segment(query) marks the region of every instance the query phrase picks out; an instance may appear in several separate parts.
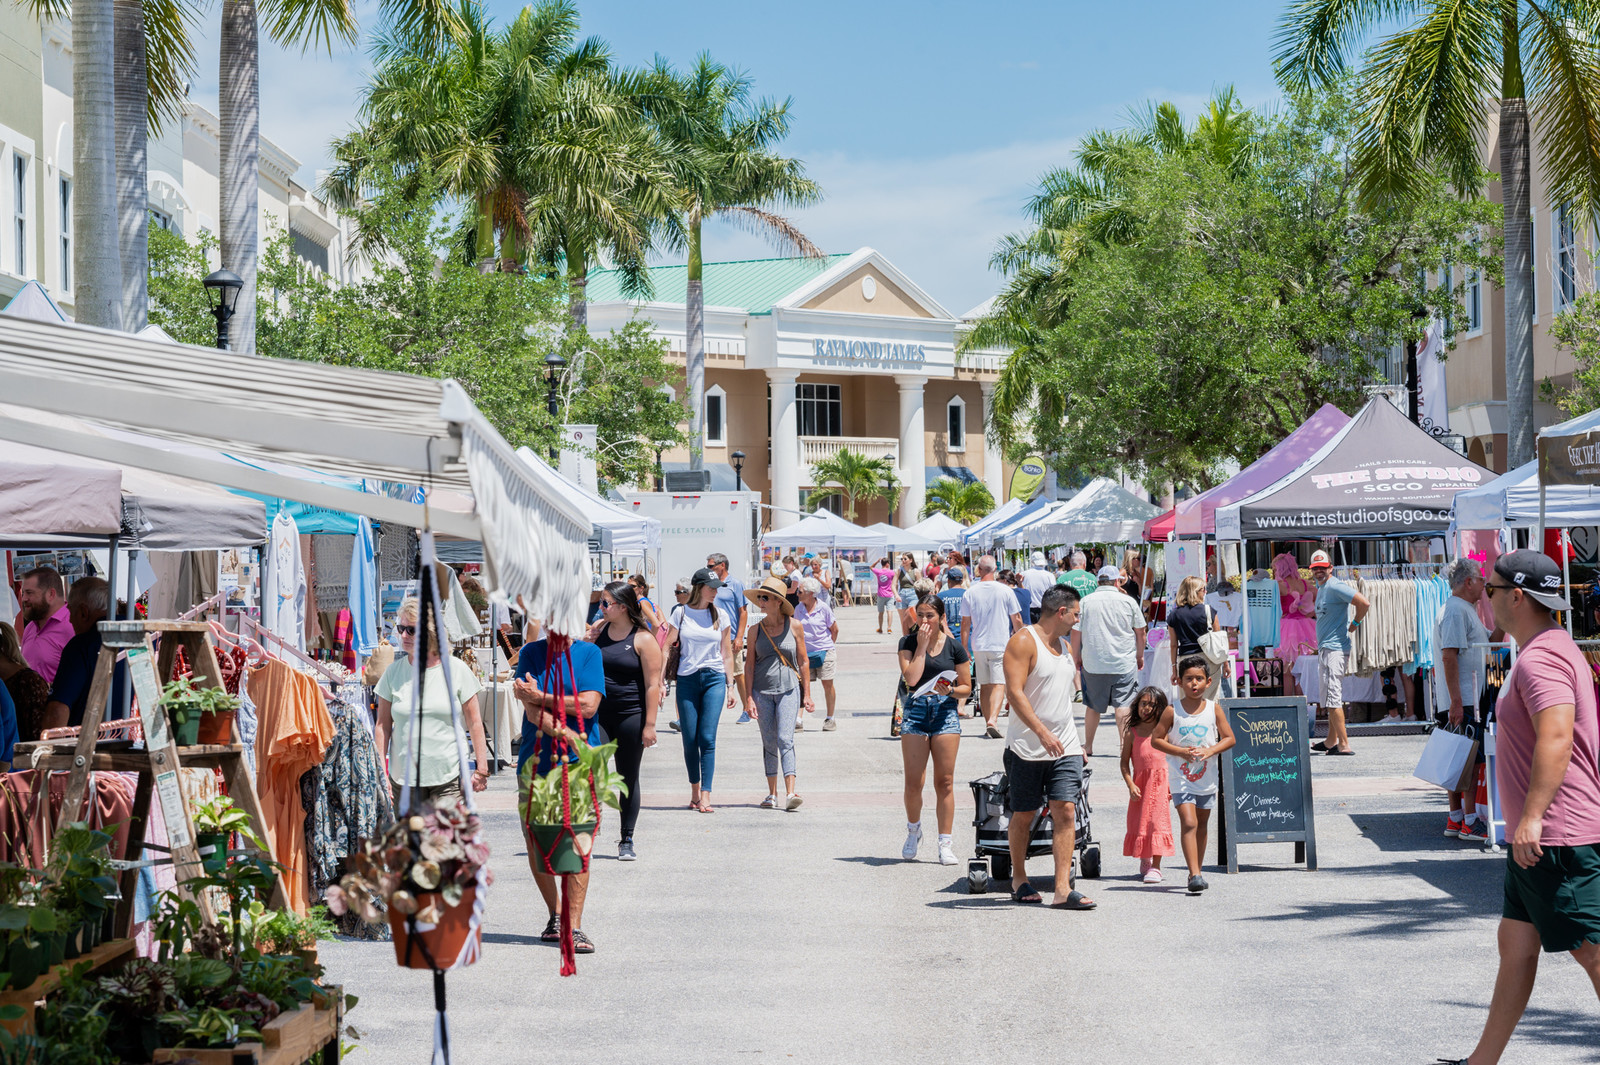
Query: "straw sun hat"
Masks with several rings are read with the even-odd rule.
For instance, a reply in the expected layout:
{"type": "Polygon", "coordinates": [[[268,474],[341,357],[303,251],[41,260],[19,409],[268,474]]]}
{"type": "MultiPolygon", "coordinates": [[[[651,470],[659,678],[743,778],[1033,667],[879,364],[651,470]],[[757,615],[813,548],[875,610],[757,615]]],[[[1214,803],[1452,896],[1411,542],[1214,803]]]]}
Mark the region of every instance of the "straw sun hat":
{"type": "Polygon", "coordinates": [[[787,600],[788,589],[786,583],[774,577],[769,577],[755,588],[744,592],[745,597],[755,603],[757,593],[764,592],[772,594],[777,598],[782,612],[785,616],[792,616],[794,607],[787,600]]]}

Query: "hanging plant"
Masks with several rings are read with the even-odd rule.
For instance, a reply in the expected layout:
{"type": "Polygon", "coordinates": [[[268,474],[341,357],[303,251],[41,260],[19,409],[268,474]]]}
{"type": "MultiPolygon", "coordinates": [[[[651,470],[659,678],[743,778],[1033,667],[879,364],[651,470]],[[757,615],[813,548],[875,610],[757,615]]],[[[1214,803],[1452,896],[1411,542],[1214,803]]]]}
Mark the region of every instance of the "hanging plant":
{"type": "Polygon", "coordinates": [[[363,843],[361,852],[354,857],[355,870],[325,892],[330,911],[337,915],[353,911],[369,923],[381,923],[385,911],[417,916],[419,921],[436,924],[442,915],[439,906],[457,907],[489,857],[489,846],[482,838],[480,818],[460,802],[399,819],[388,831],[363,843]],[[432,901],[422,902],[423,896],[432,896],[432,901]]]}
{"type": "Polygon", "coordinates": [[[582,873],[593,844],[593,834],[598,822],[597,803],[620,810],[620,796],[628,790],[623,777],[612,768],[612,757],[618,744],[611,742],[595,748],[578,737],[575,741],[576,759],[567,764],[566,778],[559,763],[542,775],[535,774],[537,760],[529,757],[519,773],[519,810],[523,823],[528,825],[535,846],[550,873],[582,873]],[[563,819],[566,801],[570,801],[570,821],[563,819]],[[571,833],[564,831],[570,823],[571,833]]]}

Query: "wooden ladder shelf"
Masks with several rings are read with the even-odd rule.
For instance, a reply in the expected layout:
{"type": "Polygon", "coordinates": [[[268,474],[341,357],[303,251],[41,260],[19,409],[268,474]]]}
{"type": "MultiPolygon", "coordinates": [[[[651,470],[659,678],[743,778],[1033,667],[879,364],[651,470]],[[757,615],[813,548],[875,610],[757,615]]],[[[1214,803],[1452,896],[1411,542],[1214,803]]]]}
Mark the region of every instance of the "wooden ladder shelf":
{"type": "MultiPolygon", "coordinates": [[[[188,888],[187,880],[204,875],[181,768],[221,769],[230,799],[253,821],[258,837],[272,842],[245,759],[235,718],[230,744],[178,747],[159,700],[160,691],[171,674],[180,646],[187,654],[196,688],[222,688],[221,672],[204,623],[168,621],[101,621],[102,642],[76,747],[69,754],[65,743],[18,744],[18,764],[71,771],[58,825],[85,819],[89,772],[104,770],[138,772],[126,858],[136,862],[143,855],[152,791],[160,806],[166,826],[179,895],[196,903],[207,926],[216,924],[208,892],[188,888]],[[122,743],[96,743],[111,687],[115,664],[121,651],[125,652],[145,734],[145,751],[127,749],[122,743]],[[36,748],[48,748],[49,754],[33,755],[36,748]],[[161,634],[158,653],[152,635],[161,634]]],[[[131,936],[138,869],[124,870],[114,932],[119,937],[131,936]]],[[[273,891],[272,907],[283,909],[288,905],[280,876],[273,891]]]]}

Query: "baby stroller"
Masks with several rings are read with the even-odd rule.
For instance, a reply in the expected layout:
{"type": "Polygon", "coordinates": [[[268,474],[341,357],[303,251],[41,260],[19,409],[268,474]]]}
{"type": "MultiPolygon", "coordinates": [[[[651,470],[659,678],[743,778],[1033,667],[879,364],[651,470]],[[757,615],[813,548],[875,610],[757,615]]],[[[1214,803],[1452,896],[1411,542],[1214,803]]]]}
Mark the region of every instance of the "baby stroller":
{"type": "MultiPolygon", "coordinates": [[[[1008,839],[1009,812],[1006,806],[1008,786],[1006,773],[1002,770],[970,782],[975,801],[975,857],[968,862],[967,890],[971,894],[982,894],[988,890],[991,879],[1008,886],[1012,873],[1008,839]]],[[[1087,795],[1092,770],[1085,764],[1081,794],[1075,806],[1076,833],[1072,873],[1074,878],[1099,879],[1101,869],[1099,844],[1093,839],[1090,820],[1091,808],[1087,795]]],[[[1047,806],[1033,824],[1027,850],[1028,857],[1051,853],[1053,837],[1053,820],[1047,806]]]]}

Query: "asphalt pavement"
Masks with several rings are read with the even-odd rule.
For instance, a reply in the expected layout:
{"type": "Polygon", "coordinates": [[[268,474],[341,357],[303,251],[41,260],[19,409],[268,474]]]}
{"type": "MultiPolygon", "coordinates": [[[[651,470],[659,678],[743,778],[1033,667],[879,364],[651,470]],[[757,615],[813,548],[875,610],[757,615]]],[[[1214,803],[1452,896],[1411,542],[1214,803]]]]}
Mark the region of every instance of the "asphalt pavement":
{"type": "MultiPolygon", "coordinates": [[[[758,809],[765,790],[758,727],[724,714],[718,740],[714,815],[691,812],[680,739],[661,722],[661,743],[645,755],[637,863],[615,861],[615,821],[601,827],[584,929],[598,948],[563,979],[556,949],[537,940],[548,916],[530,877],[516,819],[514,774],[502,771],[481,798],[496,880],[487,903],[483,961],[447,977],[454,1062],[899,1063],[1074,1061],[1100,1063],[1426,1063],[1465,1055],[1475,1043],[1492,990],[1504,857],[1443,837],[1444,793],[1409,777],[1424,744],[1422,737],[1355,737],[1356,757],[1313,759],[1319,869],[1294,866],[1292,844],[1251,845],[1232,876],[1207,857],[1209,892],[1187,895],[1180,870],[1159,888],[1137,882],[1137,860],[1120,855],[1127,802],[1108,721],[1092,766],[1093,833],[1104,842],[1103,878],[1079,883],[1100,905],[1084,914],[1013,904],[1006,893],[968,894],[965,867],[937,865],[930,774],[921,860],[899,859],[905,832],[900,744],[888,736],[895,640],[874,634],[874,610],[842,608],[837,732],[821,732],[822,705],[797,741],[801,809],[792,813],[758,809]]],[[[362,1001],[348,1019],[364,1036],[353,1061],[426,1063],[431,1048],[433,996],[429,973],[398,969],[389,942],[324,942],[322,961],[362,1001]]],[[[1527,1016],[1504,1060],[1510,1065],[1600,1062],[1600,1009],[1589,981],[1567,956],[1546,956],[1527,1016]]],[[[999,767],[1003,745],[967,719],[956,773],[956,853],[965,861],[973,852],[971,781],[999,767]]],[[[1030,860],[1030,880],[1049,896],[1049,856],[1030,860]]]]}

